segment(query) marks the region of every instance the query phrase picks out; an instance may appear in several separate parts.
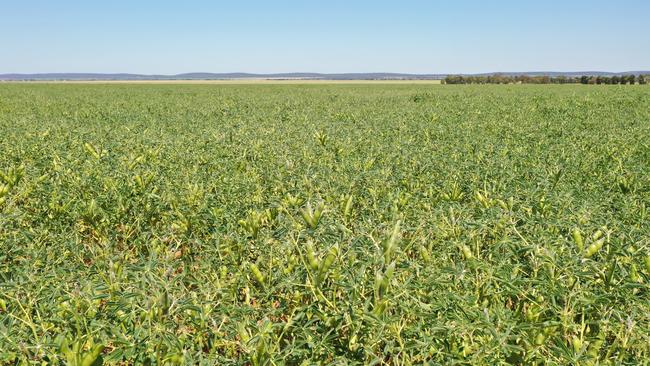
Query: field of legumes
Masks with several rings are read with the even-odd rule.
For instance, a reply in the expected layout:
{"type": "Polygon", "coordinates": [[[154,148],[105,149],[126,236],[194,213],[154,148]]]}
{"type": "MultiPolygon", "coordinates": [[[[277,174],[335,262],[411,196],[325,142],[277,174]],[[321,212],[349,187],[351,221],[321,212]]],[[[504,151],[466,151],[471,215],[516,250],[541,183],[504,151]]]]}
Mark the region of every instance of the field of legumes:
{"type": "Polygon", "coordinates": [[[249,85],[5,84],[0,90],[0,364],[123,364],[284,365],[343,364],[409,365],[414,364],[639,364],[650,359],[650,88],[643,86],[455,86],[416,84],[249,85]]]}

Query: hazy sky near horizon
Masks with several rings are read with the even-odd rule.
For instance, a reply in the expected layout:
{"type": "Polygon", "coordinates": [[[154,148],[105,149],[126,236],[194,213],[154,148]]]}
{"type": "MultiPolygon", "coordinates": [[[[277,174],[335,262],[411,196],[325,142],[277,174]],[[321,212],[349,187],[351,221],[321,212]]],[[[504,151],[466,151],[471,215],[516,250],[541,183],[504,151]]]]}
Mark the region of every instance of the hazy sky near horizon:
{"type": "Polygon", "coordinates": [[[454,0],[356,1],[352,0],[304,1],[275,0],[208,1],[124,0],[101,1],[63,0],[0,0],[0,73],[73,72],[122,72],[152,74],[171,74],[187,72],[395,72],[418,73],[466,73],[508,71],[615,71],[650,70],[650,0],[454,0]]]}

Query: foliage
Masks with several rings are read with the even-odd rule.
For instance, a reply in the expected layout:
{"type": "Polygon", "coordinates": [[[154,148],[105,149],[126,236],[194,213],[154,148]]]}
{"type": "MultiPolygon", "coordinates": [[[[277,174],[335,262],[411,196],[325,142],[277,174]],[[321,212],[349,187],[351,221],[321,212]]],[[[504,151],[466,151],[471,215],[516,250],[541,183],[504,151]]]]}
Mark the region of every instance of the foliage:
{"type": "Polygon", "coordinates": [[[650,88],[551,86],[307,85],[120,85],[5,84],[0,93],[0,363],[95,364],[423,364],[633,364],[650,358],[650,219],[650,88]]]}

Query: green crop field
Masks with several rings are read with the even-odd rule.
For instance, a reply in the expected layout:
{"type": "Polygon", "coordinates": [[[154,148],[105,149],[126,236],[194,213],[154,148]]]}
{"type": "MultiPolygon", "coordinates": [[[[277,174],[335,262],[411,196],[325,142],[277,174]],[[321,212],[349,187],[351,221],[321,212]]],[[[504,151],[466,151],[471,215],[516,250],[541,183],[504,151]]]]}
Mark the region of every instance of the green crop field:
{"type": "Polygon", "coordinates": [[[634,364],[646,362],[650,357],[650,90],[644,86],[454,86],[419,84],[169,85],[0,83],[0,364],[210,364],[287,365],[336,364],[634,364]]]}

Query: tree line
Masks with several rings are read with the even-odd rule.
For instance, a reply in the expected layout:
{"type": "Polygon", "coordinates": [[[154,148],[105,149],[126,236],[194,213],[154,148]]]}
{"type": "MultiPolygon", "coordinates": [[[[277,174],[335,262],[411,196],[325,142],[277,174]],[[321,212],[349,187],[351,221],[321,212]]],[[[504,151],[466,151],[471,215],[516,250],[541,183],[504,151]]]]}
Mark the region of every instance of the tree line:
{"type": "Polygon", "coordinates": [[[512,76],[497,74],[491,75],[477,76],[449,75],[442,80],[443,84],[605,84],[609,85],[618,84],[622,85],[631,84],[646,84],[650,75],[640,75],[600,76],[588,76],[584,75],[579,77],[561,76],[553,77],[545,75],[541,76],[534,76],[522,75],[512,76]]]}

